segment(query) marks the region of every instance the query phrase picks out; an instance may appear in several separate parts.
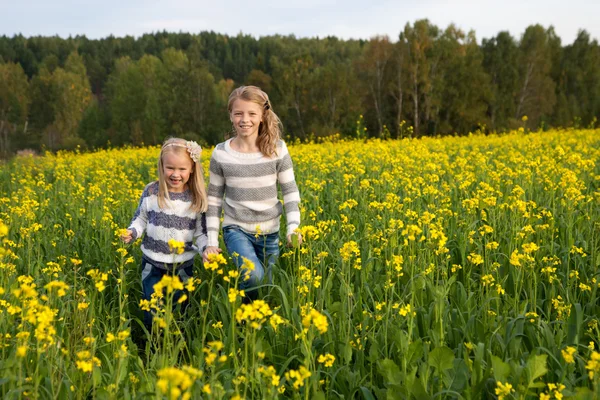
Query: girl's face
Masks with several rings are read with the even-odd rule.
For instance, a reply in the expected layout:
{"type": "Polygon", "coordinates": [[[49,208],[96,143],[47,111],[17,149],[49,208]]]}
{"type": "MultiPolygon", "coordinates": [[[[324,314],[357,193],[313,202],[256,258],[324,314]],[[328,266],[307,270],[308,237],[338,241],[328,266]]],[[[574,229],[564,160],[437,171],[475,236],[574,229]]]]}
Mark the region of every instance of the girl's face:
{"type": "Polygon", "coordinates": [[[189,156],[185,153],[173,152],[170,151],[163,154],[162,158],[163,170],[163,175],[166,181],[169,192],[184,192],[187,188],[187,183],[192,173],[193,162],[189,156]]]}
{"type": "Polygon", "coordinates": [[[255,139],[258,135],[260,123],[262,122],[263,112],[262,107],[254,102],[238,99],[234,101],[230,115],[231,121],[238,137],[246,139],[255,139]]]}

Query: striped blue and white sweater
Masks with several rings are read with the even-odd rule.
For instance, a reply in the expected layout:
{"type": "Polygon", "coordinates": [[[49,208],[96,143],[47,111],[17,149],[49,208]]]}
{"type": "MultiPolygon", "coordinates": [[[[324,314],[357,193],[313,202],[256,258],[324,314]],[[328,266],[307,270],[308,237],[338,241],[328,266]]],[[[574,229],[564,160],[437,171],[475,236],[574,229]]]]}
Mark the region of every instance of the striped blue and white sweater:
{"type": "Polygon", "coordinates": [[[279,231],[280,217],[285,209],[287,224],[287,234],[291,234],[300,225],[299,193],[294,176],[292,161],[285,143],[280,140],[277,146],[277,155],[269,158],[261,153],[243,153],[233,150],[230,145],[231,139],[217,145],[212,154],[210,165],[210,182],[208,190],[208,200],[207,223],[209,246],[218,246],[218,236],[221,214],[224,209],[223,226],[236,225],[250,233],[270,233],[279,231]],[[278,188],[279,183],[283,197],[283,207],[278,198],[278,188]]]}
{"type": "Polygon", "coordinates": [[[158,263],[179,264],[192,260],[197,252],[203,253],[207,243],[206,224],[205,214],[196,212],[190,209],[192,202],[192,196],[189,190],[179,193],[169,193],[170,201],[166,200],[167,206],[161,209],[158,204],[158,180],[147,185],[143,192],[137,209],[128,229],[132,230],[134,240],[138,238],[145,232],[141,247],[143,255],[147,258],[158,263]],[[170,239],[185,243],[184,253],[179,254],[171,252],[168,243],[170,239]]]}

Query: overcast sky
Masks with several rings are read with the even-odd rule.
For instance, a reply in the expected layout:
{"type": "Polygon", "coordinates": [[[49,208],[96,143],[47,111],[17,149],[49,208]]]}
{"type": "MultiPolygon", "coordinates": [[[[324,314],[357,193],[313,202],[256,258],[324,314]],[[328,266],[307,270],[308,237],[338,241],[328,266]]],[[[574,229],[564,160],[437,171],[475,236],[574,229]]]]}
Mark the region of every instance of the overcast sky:
{"type": "Polygon", "coordinates": [[[95,0],[85,1],[63,0],[0,0],[0,35],[12,36],[19,33],[29,37],[37,35],[66,37],[83,34],[90,38],[102,38],[111,34],[115,36],[140,35],[162,30],[195,33],[212,30],[219,33],[235,35],[241,32],[257,37],[278,34],[284,35],[293,34],[297,37],[324,37],[330,35],[345,39],[354,38],[367,39],[376,35],[387,35],[394,41],[406,23],[426,18],[439,27],[444,28],[453,23],[464,31],[475,30],[478,41],[492,37],[502,30],[508,30],[517,40],[529,25],[538,23],[546,27],[552,25],[564,45],[573,43],[579,29],[585,29],[594,39],[600,39],[600,1],[596,0],[402,0],[341,1],[329,0],[263,0],[259,1],[219,0],[171,0],[167,1],[145,0],[95,0]]]}

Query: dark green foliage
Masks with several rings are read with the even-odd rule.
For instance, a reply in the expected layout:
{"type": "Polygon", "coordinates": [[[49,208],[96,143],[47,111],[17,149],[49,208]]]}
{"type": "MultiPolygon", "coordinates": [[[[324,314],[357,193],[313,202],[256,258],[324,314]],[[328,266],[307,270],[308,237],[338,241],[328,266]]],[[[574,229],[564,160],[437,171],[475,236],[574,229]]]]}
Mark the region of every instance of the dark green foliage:
{"type": "MultiPolygon", "coordinates": [[[[337,133],[354,135],[359,114],[367,130],[365,136],[390,137],[406,136],[409,128],[412,135],[465,134],[474,130],[501,131],[518,128],[535,129],[553,126],[594,126],[600,113],[600,46],[582,29],[573,44],[562,46],[552,27],[529,26],[518,41],[505,31],[478,44],[474,32],[465,33],[453,25],[442,30],[425,19],[405,26],[398,38],[376,37],[369,40],[341,40],[335,37],[317,38],[299,38],[279,35],[257,38],[247,35],[228,36],[213,32],[202,32],[198,34],[158,32],[135,38],[131,36],[94,40],[84,37],[0,37],[0,65],[17,64],[23,71],[27,84],[25,107],[11,107],[12,113],[26,112],[25,118],[10,117],[13,132],[22,131],[21,141],[14,141],[2,151],[14,151],[24,147],[59,149],[70,143],[82,143],[90,147],[127,144],[157,144],[169,136],[182,136],[210,144],[218,143],[229,129],[226,106],[228,91],[241,84],[261,86],[270,96],[274,108],[284,123],[286,137],[303,139],[337,133]],[[82,74],[87,77],[87,83],[75,79],[82,74]]],[[[17,79],[15,74],[3,79],[17,79]]]]}

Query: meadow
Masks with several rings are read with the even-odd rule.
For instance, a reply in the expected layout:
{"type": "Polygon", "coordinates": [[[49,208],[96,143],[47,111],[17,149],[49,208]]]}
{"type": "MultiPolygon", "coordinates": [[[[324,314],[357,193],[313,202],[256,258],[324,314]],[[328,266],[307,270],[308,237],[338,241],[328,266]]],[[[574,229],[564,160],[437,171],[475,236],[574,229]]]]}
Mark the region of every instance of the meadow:
{"type": "MultiPolygon", "coordinates": [[[[226,254],[204,265],[197,259],[194,279],[184,287],[175,280],[163,280],[163,301],[141,303],[139,242],[127,246],[118,240],[119,231],[128,226],[144,186],[155,178],[158,147],[111,149],[89,153],[65,152],[16,158],[0,166],[0,396],[6,399],[168,398],[247,399],[256,398],[349,399],[535,399],[600,398],[599,268],[600,264],[600,130],[567,129],[544,132],[514,132],[498,135],[391,140],[347,140],[334,136],[320,143],[289,144],[302,200],[302,246],[284,247],[273,276],[273,284],[261,287],[262,300],[244,306],[236,286],[240,277],[226,254]],[[143,331],[142,308],[157,312],[152,332],[143,331]],[[186,289],[189,305],[183,316],[172,294],[186,289]]],[[[211,155],[208,148],[202,155],[205,172],[211,155]]]]}

